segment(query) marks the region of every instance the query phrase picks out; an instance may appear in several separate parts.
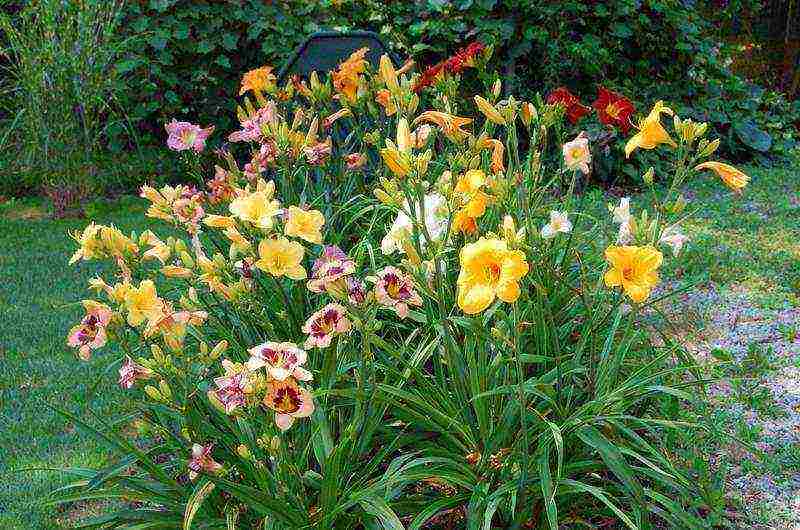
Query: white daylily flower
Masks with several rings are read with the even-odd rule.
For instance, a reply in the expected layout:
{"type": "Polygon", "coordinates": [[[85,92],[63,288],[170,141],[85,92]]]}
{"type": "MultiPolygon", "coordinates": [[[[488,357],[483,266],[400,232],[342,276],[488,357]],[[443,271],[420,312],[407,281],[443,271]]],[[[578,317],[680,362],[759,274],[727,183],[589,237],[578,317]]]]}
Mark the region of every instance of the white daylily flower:
{"type": "Polygon", "coordinates": [[[630,209],[630,198],[628,197],[621,198],[619,206],[613,209],[613,222],[620,224],[624,224],[630,221],[631,216],[630,209]]]}
{"type": "MultiPolygon", "coordinates": [[[[434,241],[442,237],[446,228],[448,211],[445,199],[439,193],[432,193],[424,197],[425,225],[428,233],[434,241]]],[[[406,202],[386,235],[381,242],[381,250],[386,256],[395,252],[404,253],[403,241],[411,236],[413,229],[413,224],[411,219],[406,213],[409,209],[408,203],[406,202]]],[[[417,214],[418,221],[422,221],[421,214],[418,209],[417,214]]],[[[424,247],[426,241],[422,237],[419,244],[424,247]]]]}
{"type": "Polygon", "coordinates": [[[555,237],[559,232],[564,233],[569,233],[572,229],[572,224],[569,220],[566,212],[550,211],[550,222],[542,227],[541,232],[541,238],[548,239],[555,237]]]}
{"type": "Polygon", "coordinates": [[[683,246],[689,238],[681,232],[679,227],[676,225],[671,225],[663,230],[658,243],[669,246],[674,256],[678,256],[683,246]]]}

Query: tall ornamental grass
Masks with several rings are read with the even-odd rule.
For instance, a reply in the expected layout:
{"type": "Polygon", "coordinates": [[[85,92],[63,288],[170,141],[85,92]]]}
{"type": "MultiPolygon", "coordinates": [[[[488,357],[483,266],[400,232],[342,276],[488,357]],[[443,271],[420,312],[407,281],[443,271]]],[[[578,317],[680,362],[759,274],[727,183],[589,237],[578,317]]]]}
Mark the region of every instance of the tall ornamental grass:
{"type": "Polygon", "coordinates": [[[124,0],[35,0],[26,3],[18,13],[0,13],[0,30],[4,33],[2,52],[8,61],[4,74],[2,103],[9,118],[0,135],[5,139],[4,170],[0,187],[6,194],[45,190],[55,201],[57,210],[74,206],[76,201],[108,177],[95,161],[105,147],[104,135],[110,126],[125,126],[122,108],[115,101],[125,85],[116,73],[114,65],[130,46],[132,40],[120,38],[120,23],[124,0]]]}
{"type": "MultiPolygon", "coordinates": [[[[709,160],[719,142],[705,138],[706,125],[681,119],[661,101],[633,124],[625,102],[607,100],[608,127],[631,127],[626,157],[649,149],[674,161],[669,190],[653,190],[652,201],[597,207],[575,191],[579,180],[592,169],[592,147],[584,134],[564,142],[562,123],[580,104],[563,93],[549,103],[500,99],[501,82],[483,68],[490,51],[477,43],[420,76],[409,63],[398,69],[386,56],[374,72],[358,51],[331,73],[278,85],[269,66],[246,73],[242,81],[238,111],[240,127],[229,134],[212,175],[200,162],[214,126],[174,121],[166,124],[169,147],[194,161],[193,184],[140,190],[150,205],[146,215],[164,221],[164,231],[124,234],[114,227],[91,224],[74,236],[78,247],[71,261],[111,260],[117,273],[91,281],[85,316],[66,337],[82,359],[111,341],[119,347],[119,384],[135,396],[135,413],[88,423],[64,413],[103,440],[119,455],[97,469],[68,469],[75,481],[58,492],[57,503],[112,498],[118,508],[82,521],[82,528],[174,528],[281,529],[562,528],[576,526],[702,528],[704,511],[696,487],[661,441],[664,430],[693,428],[663,415],[662,398],[690,401],[699,384],[680,345],[661,332],[648,316],[669,293],[657,290],[664,260],[678,260],[686,240],[680,225],[692,211],[680,190],[705,168],[717,173],[732,189],[741,190],[748,178],[730,166],[709,160]],[[466,100],[457,97],[462,76],[474,68],[490,81],[484,92],[466,100]]],[[[652,188],[655,175],[649,170],[643,180],[652,188]]]]}

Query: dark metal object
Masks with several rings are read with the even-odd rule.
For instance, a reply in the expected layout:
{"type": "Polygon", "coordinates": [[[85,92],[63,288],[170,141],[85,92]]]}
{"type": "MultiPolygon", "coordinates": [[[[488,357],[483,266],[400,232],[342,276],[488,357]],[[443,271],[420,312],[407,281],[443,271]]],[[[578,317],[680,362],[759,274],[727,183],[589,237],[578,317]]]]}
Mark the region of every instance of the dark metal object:
{"type": "Polygon", "coordinates": [[[399,64],[377,34],[369,31],[336,32],[328,31],[314,33],[301,45],[297,49],[291,58],[281,70],[278,75],[279,82],[283,83],[288,76],[296,74],[303,78],[307,78],[314,70],[321,73],[333,70],[353,52],[365,46],[369,49],[365,57],[374,68],[378,66],[380,58],[383,54],[388,54],[395,64],[399,64]]]}

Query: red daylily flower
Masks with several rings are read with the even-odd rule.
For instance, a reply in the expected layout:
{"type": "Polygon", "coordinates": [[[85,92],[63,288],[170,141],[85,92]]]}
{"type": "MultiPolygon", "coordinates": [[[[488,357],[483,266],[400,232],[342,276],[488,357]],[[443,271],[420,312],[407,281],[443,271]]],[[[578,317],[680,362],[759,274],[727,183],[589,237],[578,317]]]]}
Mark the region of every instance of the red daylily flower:
{"type": "Polygon", "coordinates": [[[550,93],[546,99],[546,103],[551,105],[556,104],[560,104],[564,106],[566,111],[566,117],[572,124],[576,124],[581,118],[590,112],[590,107],[581,104],[580,100],[565,87],[559,87],[550,93]]]}
{"type": "Polygon", "coordinates": [[[599,86],[598,93],[598,99],[593,103],[593,107],[596,109],[600,122],[604,124],[619,127],[623,134],[627,134],[631,126],[631,122],[630,118],[636,110],[631,101],[620,94],[599,86]]]}

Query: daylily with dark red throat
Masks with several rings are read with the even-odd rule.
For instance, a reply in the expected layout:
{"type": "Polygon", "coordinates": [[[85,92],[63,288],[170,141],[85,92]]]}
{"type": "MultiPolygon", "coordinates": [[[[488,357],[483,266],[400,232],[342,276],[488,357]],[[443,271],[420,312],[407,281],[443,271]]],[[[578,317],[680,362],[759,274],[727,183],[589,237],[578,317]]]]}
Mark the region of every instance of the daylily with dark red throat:
{"type": "Polygon", "coordinates": [[[350,322],[346,314],[345,308],[339,304],[332,303],[327,305],[309,317],[302,328],[302,331],[308,335],[305,345],[306,350],[313,347],[324,348],[330,346],[332,340],[335,335],[346,333],[350,330],[350,322]]]}
{"type": "Polygon", "coordinates": [[[235,364],[226,359],[221,362],[225,370],[225,376],[215,378],[214,382],[218,389],[209,391],[210,397],[215,398],[223,407],[226,414],[230,414],[237,408],[245,404],[247,395],[251,390],[249,373],[245,366],[235,364]]]}
{"type": "Polygon", "coordinates": [[[84,300],[83,305],[86,311],[86,315],[82,319],[81,323],[73,327],[68,334],[67,343],[70,347],[77,348],[79,357],[84,360],[88,360],[91,356],[91,350],[100,348],[106,344],[107,340],[106,329],[112,317],[112,312],[110,308],[104,304],[90,300],[84,300]]]}
{"type": "Polygon", "coordinates": [[[275,424],[283,431],[289,429],[294,423],[296,419],[310,416],[314,410],[313,397],[307,389],[300,387],[293,379],[289,378],[283,381],[274,380],[268,383],[268,390],[263,400],[265,406],[275,411],[275,424]]]}
{"type": "Polygon", "coordinates": [[[422,299],[415,290],[413,280],[406,274],[402,271],[394,267],[388,266],[378,273],[375,289],[376,300],[382,305],[392,308],[402,320],[408,315],[409,310],[409,306],[418,306],[422,305],[422,299]]]}
{"type": "Polygon", "coordinates": [[[291,342],[266,342],[248,350],[251,356],[245,365],[251,372],[264,367],[271,378],[278,381],[283,381],[290,377],[303,381],[308,381],[313,378],[312,374],[301,367],[307,361],[307,352],[291,342]]]}
{"type": "Polygon", "coordinates": [[[599,121],[605,125],[615,126],[619,128],[623,134],[627,134],[632,124],[630,118],[635,111],[634,107],[630,100],[618,93],[607,89],[603,87],[599,87],[598,92],[598,99],[593,103],[593,107],[596,109],[599,121]]]}
{"type": "Polygon", "coordinates": [[[210,474],[216,474],[224,468],[220,463],[216,462],[211,455],[214,444],[202,445],[194,443],[192,447],[191,452],[191,457],[187,465],[189,469],[189,476],[190,480],[195,480],[202,471],[210,474]]]}

